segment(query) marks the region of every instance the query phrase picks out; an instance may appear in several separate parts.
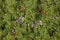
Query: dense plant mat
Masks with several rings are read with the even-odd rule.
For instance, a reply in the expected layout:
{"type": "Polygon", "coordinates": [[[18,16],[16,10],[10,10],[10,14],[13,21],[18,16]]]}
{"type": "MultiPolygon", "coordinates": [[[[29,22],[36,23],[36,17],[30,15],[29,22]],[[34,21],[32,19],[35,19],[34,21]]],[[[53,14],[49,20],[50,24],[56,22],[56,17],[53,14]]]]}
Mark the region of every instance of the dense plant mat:
{"type": "Polygon", "coordinates": [[[0,40],[60,40],[60,0],[0,0],[0,40]]]}

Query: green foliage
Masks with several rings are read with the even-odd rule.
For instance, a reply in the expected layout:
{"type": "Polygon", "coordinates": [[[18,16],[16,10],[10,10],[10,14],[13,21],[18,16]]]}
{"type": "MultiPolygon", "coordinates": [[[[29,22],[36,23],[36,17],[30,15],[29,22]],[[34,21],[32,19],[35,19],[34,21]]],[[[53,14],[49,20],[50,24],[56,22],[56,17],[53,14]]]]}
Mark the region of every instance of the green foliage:
{"type": "Polygon", "coordinates": [[[0,40],[60,40],[60,0],[0,0],[0,40]]]}

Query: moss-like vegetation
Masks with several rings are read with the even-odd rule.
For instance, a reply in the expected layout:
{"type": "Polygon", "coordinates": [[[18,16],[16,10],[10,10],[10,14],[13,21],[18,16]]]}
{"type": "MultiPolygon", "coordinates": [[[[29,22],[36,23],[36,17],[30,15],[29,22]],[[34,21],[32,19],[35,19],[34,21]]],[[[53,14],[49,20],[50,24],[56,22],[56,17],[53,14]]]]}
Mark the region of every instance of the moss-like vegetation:
{"type": "Polygon", "coordinates": [[[0,40],[60,40],[60,0],[0,0],[0,40]]]}

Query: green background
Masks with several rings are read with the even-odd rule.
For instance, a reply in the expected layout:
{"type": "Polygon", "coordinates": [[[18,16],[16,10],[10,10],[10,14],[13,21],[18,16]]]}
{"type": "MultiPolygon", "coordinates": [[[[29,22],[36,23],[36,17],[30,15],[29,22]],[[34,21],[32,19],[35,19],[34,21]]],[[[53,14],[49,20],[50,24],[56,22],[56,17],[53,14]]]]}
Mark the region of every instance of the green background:
{"type": "Polygon", "coordinates": [[[0,0],[0,40],[60,40],[60,0],[0,0]],[[31,25],[32,25],[34,21],[39,21],[37,20],[41,20],[43,24],[44,25],[40,25],[40,26],[37,24],[36,23],[33,29],[34,32],[32,32],[31,25]],[[20,16],[24,17],[21,24],[20,20],[21,21],[20,19],[19,22],[17,22],[15,21],[19,19],[19,17],[22,17],[20,16]],[[24,26],[24,23],[27,23],[30,25],[27,27],[26,24],[24,26]],[[16,32],[15,33],[13,32],[12,31],[12,30],[16,32]]]}

